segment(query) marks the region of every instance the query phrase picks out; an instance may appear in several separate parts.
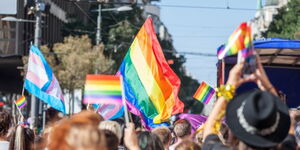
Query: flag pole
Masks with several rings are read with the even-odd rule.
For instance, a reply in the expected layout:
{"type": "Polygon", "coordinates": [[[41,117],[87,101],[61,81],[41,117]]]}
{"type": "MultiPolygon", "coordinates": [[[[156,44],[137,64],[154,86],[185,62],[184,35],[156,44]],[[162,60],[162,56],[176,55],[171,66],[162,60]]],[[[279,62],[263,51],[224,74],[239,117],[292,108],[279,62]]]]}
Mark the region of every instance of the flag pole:
{"type": "Polygon", "coordinates": [[[23,119],[24,117],[20,109],[16,103],[14,99],[14,103],[19,112],[22,117],[23,119]]]}
{"type": "Polygon", "coordinates": [[[122,75],[120,75],[120,79],[122,90],[122,101],[124,108],[124,116],[126,125],[127,127],[130,121],[129,120],[128,114],[128,111],[125,98],[125,92],[124,88],[123,79],[122,75]]]}

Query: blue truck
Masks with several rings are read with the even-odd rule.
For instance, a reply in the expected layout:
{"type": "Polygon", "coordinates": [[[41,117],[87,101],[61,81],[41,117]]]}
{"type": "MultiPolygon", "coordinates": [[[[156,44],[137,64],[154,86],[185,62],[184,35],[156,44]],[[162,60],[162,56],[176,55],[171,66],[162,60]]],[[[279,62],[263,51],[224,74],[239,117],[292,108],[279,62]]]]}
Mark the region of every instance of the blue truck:
{"type": "MultiPolygon", "coordinates": [[[[271,39],[258,40],[253,42],[255,50],[259,54],[264,67],[269,78],[273,84],[276,89],[281,92],[286,96],[286,101],[287,105],[291,108],[295,108],[300,106],[300,41],[275,38],[269,38],[271,39]]],[[[228,77],[229,71],[237,62],[237,56],[231,56],[219,61],[217,65],[218,70],[217,75],[217,79],[218,85],[225,83],[228,77]]],[[[241,86],[236,92],[239,93],[251,89],[258,87],[253,83],[248,83],[241,86]]],[[[221,48],[225,45],[223,45],[218,48],[221,48]]]]}

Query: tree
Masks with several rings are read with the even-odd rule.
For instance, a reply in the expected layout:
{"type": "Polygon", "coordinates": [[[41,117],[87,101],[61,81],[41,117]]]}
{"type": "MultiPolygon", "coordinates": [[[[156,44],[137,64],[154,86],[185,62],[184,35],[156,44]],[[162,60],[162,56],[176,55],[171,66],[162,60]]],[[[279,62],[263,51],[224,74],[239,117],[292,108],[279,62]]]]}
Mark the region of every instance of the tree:
{"type": "Polygon", "coordinates": [[[300,0],[290,0],[287,5],[283,7],[278,10],[278,14],[274,16],[274,20],[271,23],[268,29],[263,35],[268,38],[274,37],[291,39],[292,40],[300,40],[300,0]]]}
{"type": "MultiPolygon", "coordinates": [[[[58,43],[54,44],[53,48],[51,49],[46,46],[42,46],[41,49],[53,71],[58,80],[63,91],[68,92],[71,96],[74,101],[74,89],[83,89],[84,87],[85,79],[87,74],[92,74],[96,73],[103,74],[110,74],[114,73],[113,68],[114,61],[108,58],[103,55],[104,45],[99,45],[93,46],[88,36],[84,35],[85,36],[77,36],[73,37],[73,36],[66,37],[62,43],[58,43]]],[[[26,58],[24,64],[27,64],[26,58]]]]}
{"type": "MultiPolygon", "coordinates": [[[[122,12],[102,12],[102,19],[101,32],[102,42],[105,46],[104,51],[104,55],[114,60],[113,70],[115,73],[118,69],[133,40],[138,31],[144,22],[146,18],[143,18],[143,12],[140,7],[135,4],[131,6],[133,9],[132,11],[122,12]]],[[[185,103],[186,108],[190,109],[192,105],[196,102],[192,97],[197,88],[199,84],[196,80],[187,75],[185,69],[183,65],[185,62],[185,57],[176,53],[173,45],[172,40],[161,40],[159,41],[164,52],[166,59],[174,62],[170,65],[171,67],[181,80],[181,87],[179,92],[179,96],[181,100],[185,103]]],[[[74,32],[66,32],[67,35],[71,35],[76,34],[80,35],[85,32],[91,32],[91,29],[96,29],[96,26],[91,27],[91,28],[80,26],[80,21],[73,20],[75,22],[67,24],[65,31],[72,31],[74,32]],[[75,31],[78,31],[77,34],[75,31]]],[[[115,7],[113,4],[104,4],[102,8],[110,8],[115,7]]],[[[98,14],[94,13],[95,14],[91,14],[93,19],[96,20],[98,14]]],[[[92,5],[90,10],[95,9],[99,6],[97,5],[92,5]]],[[[95,31],[93,35],[89,34],[90,37],[94,36],[96,32],[95,31]]]]}

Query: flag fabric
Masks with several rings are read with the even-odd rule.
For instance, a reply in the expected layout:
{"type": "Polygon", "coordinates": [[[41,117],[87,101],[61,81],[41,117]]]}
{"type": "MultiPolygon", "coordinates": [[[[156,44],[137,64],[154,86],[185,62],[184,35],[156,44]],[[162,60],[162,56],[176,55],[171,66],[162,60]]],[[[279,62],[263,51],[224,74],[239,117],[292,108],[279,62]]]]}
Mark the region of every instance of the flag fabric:
{"type": "Polygon", "coordinates": [[[199,87],[195,93],[193,97],[198,100],[205,104],[206,104],[210,101],[212,97],[215,92],[215,90],[210,86],[206,83],[204,82],[202,82],[199,87]]]}
{"type": "Polygon", "coordinates": [[[253,48],[252,43],[252,39],[251,26],[249,25],[245,22],[243,22],[231,35],[229,38],[227,43],[226,43],[224,48],[220,48],[218,51],[218,59],[223,59],[224,57],[236,54],[241,50],[243,50],[243,57],[246,57],[252,53],[253,48]]]}
{"type": "Polygon", "coordinates": [[[35,46],[31,46],[29,55],[28,64],[28,68],[25,80],[25,89],[32,94],[49,105],[55,109],[64,113],[65,113],[65,107],[63,95],[62,91],[58,82],[56,78],[53,73],[51,68],[44,57],[43,56],[39,49],[35,46]]]}
{"type": "Polygon", "coordinates": [[[19,109],[23,108],[27,103],[26,98],[24,95],[22,97],[15,101],[15,103],[19,109]]]}
{"type": "Polygon", "coordinates": [[[124,109],[123,105],[109,104],[93,104],[94,109],[106,120],[112,120],[120,117],[124,115],[124,109]]]}
{"type": "Polygon", "coordinates": [[[122,91],[120,79],[120,76],[114,75],[87,75],[86,78],[84,97],[83,103],[88,104],[111,104],[122,105],[122,91]]]}
{"type": "Polygon", "coordinates": [[[143,124],[147,129],[157,126],[158,124],[168,120],[172,114],[175,114],[183,111],[184,104],[178,99],[178,93],[180,85],[180,81],[176,74],[172,70],[168,64],[164,56],[152,24],[152,19],[149,17],[139,31],[128,51],[120,67],[119,72],[123,77],[124,91],[127,102],[128,110],[134,114],[140,116],[143,124]]]}

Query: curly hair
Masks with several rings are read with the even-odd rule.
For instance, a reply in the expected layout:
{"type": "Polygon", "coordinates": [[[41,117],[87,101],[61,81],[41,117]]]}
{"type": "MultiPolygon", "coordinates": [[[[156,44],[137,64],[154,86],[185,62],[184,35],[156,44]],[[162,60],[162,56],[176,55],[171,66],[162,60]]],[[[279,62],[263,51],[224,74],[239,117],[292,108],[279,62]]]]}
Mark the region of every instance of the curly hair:
{"type": "Polygon", "coordinates": [[[6,136],[8,132],[8,130],[10,126],[11,120],[11,116],[8,112],[3,110],[3,111],[0,112],[0,137],[6,136]]]}

